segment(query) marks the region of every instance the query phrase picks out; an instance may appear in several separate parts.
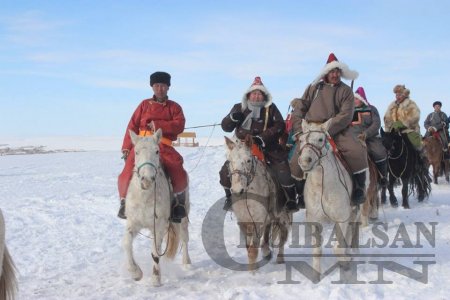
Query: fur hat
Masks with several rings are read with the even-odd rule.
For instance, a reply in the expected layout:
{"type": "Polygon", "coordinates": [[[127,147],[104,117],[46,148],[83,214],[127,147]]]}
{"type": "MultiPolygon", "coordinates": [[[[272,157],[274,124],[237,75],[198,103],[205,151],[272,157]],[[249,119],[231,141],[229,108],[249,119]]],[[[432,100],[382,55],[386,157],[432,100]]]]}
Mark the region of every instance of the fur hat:
{"type": "Polygon", "coordinates": [[[364,87],[358,87],[354,95],[354,97],[358,99],[364,103],[367,107],[369,104],[369,103],[366,97],[365,92],[363,88],[364,87]]]}
{"type": "Polygon", "coordinates": [[[440,101],[436,101],[433,103],[433,107],[436,105],[438,105],[442,107],[442,103],[440,101]]]}
{"type": "Polygon", "coordinates": [[[408,98],[410,93],[410,90],[406,88],[405,89],[405,85],[401,85],[399,84],[394,87],[393,91],[395,94],[399,93],[405,97],[406,98],[408,98]]]}
{"type": "Polygon", "coordinates": [[[267,107],[271,105],[272,103],[272,97],[270,93],[263,84],[260,77],[258,75],[254,80],[252,84],[247,90],[244,94],[242,100],[242,107],[243,109],[247,108],[247,104],[249,93],[255,90],[259,90],[264,94],[266,98],[266,102],[264,106],[267,107]]]}
{"type": "Polygon", "coordinates": [[[153,86],[153,84],[158,83],[162,83],[168,85],[166,86],[170,86],[170,82],[171,78],[170,74],[165,72],[159,71],[157,71],[150,75],[150,86],[153,86]]]}
{"type": "Polygon", "coordinates": [[[337,58],[334,54],[335,53],[330,53],[326,63],[324,67],[322,69],[319,74],[314,81],[314,83],[318,82],[322,79],[332,70],[336,68],[340,69],[341,71],[341,77],[348,80],[355,80],[358,76],[359,75],[357,71],[351,70],[349,68],[345,63],[339,62],[337,58]]]}

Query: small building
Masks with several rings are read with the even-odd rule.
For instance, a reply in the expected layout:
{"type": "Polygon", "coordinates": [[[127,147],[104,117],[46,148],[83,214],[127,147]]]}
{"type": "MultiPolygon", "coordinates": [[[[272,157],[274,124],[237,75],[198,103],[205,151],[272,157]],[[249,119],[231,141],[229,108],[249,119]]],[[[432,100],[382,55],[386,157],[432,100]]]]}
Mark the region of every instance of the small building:
{"type": "Polygon", "coordinates": [[[196,133],[194,132],[183,132],[177,136],[177,140],[173,142],[173,146],[181,146],[194,147],[198,147],[199,145],[199,143],[195,140],[196,138],[196,133]]]}

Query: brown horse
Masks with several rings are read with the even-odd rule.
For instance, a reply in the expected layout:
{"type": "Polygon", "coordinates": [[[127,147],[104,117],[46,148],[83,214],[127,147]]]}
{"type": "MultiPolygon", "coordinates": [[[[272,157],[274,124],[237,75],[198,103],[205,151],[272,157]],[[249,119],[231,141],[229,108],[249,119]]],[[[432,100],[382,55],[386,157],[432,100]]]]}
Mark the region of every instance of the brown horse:
{"type": "Polygon", "coordinates": [[[433,178],[434,184],[438,184],[438,177],[445,173],[445,178],[448,183],[449,181],[449,160],[444,158],[444,152],[442,148],[442,145],[439,139],[432,135],[423,139],[424,149],[429,162],[433,168],[433,178]]]}

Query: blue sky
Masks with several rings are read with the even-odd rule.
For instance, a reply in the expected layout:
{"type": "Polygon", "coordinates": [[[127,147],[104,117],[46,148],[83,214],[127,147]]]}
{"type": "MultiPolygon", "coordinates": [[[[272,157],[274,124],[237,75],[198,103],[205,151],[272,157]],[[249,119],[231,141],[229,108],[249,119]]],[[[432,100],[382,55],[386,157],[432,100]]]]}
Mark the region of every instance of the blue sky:
{"type": "MultiPolygon", "coordinates": [[[[183,105],[188,127],[219,123],[256,77],[260,76],[282,114],[286,114],[290,100],[301,95],[306,87],[317,75],[325,63],[329,53],[334,52],[339,59],[361,74],[353,87],[363,86],[370,102],[377,106],[382,116],[394,96],[391,89],[397,84],[405,84],[411,91],[411,97],[422,108],[422,122],[432,109],[432,101],[443,101],[443,111],[450,111],[450,80],[447,71],[450,67],[448,20],[449,4],[445,1],[429,1],[425,4],[405,1],[228,1],[2,1],[0,13],[0,137],[79,136],[123,136],[129,118],[141,100],[153,96],[149,84],[149,75],[156,70],[165,70],[173,76],[169,97],[183,105]]],[[[211,128],[196,130],[199,136],[209,136],[211,128]]],[[[224,134],[218,126],[211,134],[219,136],[224,134]]]]}

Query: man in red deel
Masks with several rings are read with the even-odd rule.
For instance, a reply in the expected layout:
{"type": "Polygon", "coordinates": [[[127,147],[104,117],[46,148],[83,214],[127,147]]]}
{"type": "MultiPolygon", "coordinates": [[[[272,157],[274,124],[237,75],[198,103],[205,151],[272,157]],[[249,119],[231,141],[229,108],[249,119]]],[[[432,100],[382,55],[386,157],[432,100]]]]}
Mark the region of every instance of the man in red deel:
{"type": "Polygon", "coordinates": [[[172,141],[176,141],[178,134],[183,132],[185,125],[185,118],[181,106],[174,101],[168,99],[167,93],[169,89],[171,77],[167,72],[156,72],[150,75],[150,84],[154,94],[152,98],[143,100],[139,105],[133,114],[126,129],[122,147],[122,152],[125,159],[125,166],[118,178],[118,187],[120,199],[120,208],[117,217],[126,219],[125,201],[134,166],[135,156],[132,143],[129,134],[129,129],[142,136],[150,136],[158,129],[162,129],[163,137],[160,143],[160,159],[172,183],[174,196],[172,206],[171,221],[178,223],[186,216],[185,203],[185,194],[188,182],[187,174],[183,167],[183,157],[172,147],[172,141]]]}

